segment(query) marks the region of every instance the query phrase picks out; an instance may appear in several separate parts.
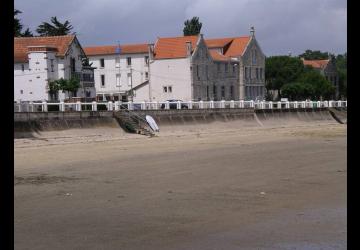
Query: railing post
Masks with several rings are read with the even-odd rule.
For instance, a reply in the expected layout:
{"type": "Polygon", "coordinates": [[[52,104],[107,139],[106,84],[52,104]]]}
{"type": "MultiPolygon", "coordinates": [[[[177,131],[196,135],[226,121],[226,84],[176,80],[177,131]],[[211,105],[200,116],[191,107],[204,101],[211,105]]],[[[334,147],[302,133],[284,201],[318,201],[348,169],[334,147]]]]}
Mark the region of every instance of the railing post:
{"type": "Polygon", "coordinates": [[[210,102],[210,109],[213,109],[214,107],[214,101],[212,99],[210,102]]]}
{"type": "Polygon", "coordinates": [[[81,103],[82,102],[78,101],[76,103],[76,111],[81,111],[81,103]]]}
{"type": "Polygon", "coordinates": [[[342,101],[340,99],[338,102],[338,107],[342,107],[342,101]]]}
{"type": "Polygon", "coordinates": [[[202,109],[203,109],[203,101],[201,101],[203,100],[199,101],[199,108],[202,109]]]}
{"type": "Polygon", "coordinates": [[[285,105],[287,109],[290,109],[290,102],[288,100],[285,105]]]}
{"type": "Polygon", "coordinates": [[[119,101],[115,101],[114,103],[114,107],[115,111],[118,111],[119,109],[119,101]]]}
{"type": "Polygon", "coordinates": [[[282,107],[282,105],[280,101],[278,101],[277,104],[277,109],[281,109],[282,107]]]}
{"type": "Polygon", "coordinates": [[[42,103],[42,112],[47,112],[47,104],[44,100],[42,103]]]}
{"type": "Polygon", "coordinates": [[[326,107],[327,109],[328,105],[328,101],[324,101],[324,107],[326,107]]]}
{"type": "Polygon", "coordinates": [[[181,109],[181,102],[179,101],[177,101],[177,109],[181,109]]]}
{"type": "Polygon", "coordinates": [[[230,108],[234,108],[235,107],[234,102],[234,100],[231,100],[230,103],[230,108]]]}
{"type": "Polygon", "coordinates": [[[319,100],[317,103],[317,108],[321,108],[321,102],[319,100]]]}
{"type": "Polygon", "coordinates": [[[155,110],[158,110],[159,106],[157,101],[154,102],[155,108],[155,110]]]}
{"type": "Polygon", "coordinates": [[[269,101],[269,108],[272,109],[273,109],[273,102],[271,101],[269,101]]]}
{"type": "Polygon", "coordinates": [[[19,108],[18,107],[18,112],[21,112],[21,102],[17,103],[17,104],[19,108]]]}
{"type": "Polygon", "coordinates": [[[94,101],[92,103],[92,111],[97,111],[97,103],[98,102],[94,101]]]}
{"type": "Polygon", "coordinates": [[[221,108],[224,109],[225,107],[225,100],[221,100],[221,108]]]}
{"type": "Polygon", "coordinates": [[[113,111],[113,103],[110,101],[109,100],[107,107],[108,105],[108,111],[113,111]]]}
{"type": "Polygon", "coordinates": [[[298,102],[296,101],[294,101],[294,108],[297,109],[298,107],[298,102]]]}
{"type": "Polygon", "coordinates": [[[63,101],[61,101],[59,106],[59,110],[62,112],[66,111],[65,110],[65,106],[63,101]]]}
{"type": "Polygon", "coordinates": [[[240,108],[244,108],[244,100],[240,100],[239,106],[240,108]]]}
{"type": "Polygon", "coordinates": [[[344,101],[345,107],[347,107],[347,101],[344,101]]]}
{"type": "Polygon", "coordinates": [[[29,112],[33,112],[34,110],[33,106],[33,102],[30,102],[29,105],[29,112]]]}
{"type": "Polygon", "coordinates": [[[250,102],[250,107],[253,108],[254,108],[255,104],[254,106],[254,101],[252,99],[250,102]]]}
{"type": "Polygon", "coordinates": [[[130,101],[126,104],[128,105],[128,110],[133,110],[133,103],[134,102],[130,101]]]}
{"type": "Polygon", "coordinates": [[[187,108],[192,109],[193,108],[193,104],[192,101],[189,101],[189,107],[187,108]]]}
{"type": "Polygon", "coordinates": [[[146,110],[146,104],[144,100],[142,103],[141,101],[141,110],[146,110]]]}
{"type": "Polygon", "coordinates": [[[165,109],[168,109],[166,110],[170,109],[170,106],[169,101],[166,101],[165,104],[165,109]]]}

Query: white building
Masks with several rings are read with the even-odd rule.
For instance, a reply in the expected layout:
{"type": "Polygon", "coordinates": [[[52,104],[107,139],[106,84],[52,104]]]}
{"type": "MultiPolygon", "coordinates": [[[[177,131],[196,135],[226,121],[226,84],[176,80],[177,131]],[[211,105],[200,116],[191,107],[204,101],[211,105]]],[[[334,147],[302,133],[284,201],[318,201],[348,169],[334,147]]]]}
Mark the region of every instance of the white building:
{"type": "MultiPolygon", "coordinates": [[[[148,44],[133,44],[131,45],[117,45],[103,46],[85,47],[84,50],[89,59],[90,63],[93,67],[97,67],[94,71],[95,83],[97,99],[101,101],[106,100],[120,100],[125,101],[130,100],[133,98],[136,102],[138,99],[135,92],[132,97],[130,90],[138,87],[139,85],[142,86],[148,82],[149,78],[149,65],[148,44]]],[[[149,90],[144,90],[147,94],[146,100],[149,100],[149,90]]]]}
{"type": "MultiPolygon", "coordinates": [[[[91,69],[82,65],[82,59],[87,58],[78,40],[75,35],[69,35],[65,36],[43,37],[28,37],[14,38],[14,97],[15,101],[46,101],[51,99],[48,86],[49,82],[62,78],[69,79],[72,77],[76,77],[80,79],[80,87],[75,94],[76,97],[80,97],[94,98],[96,93],[94,85],[93,73],[91,69]]],[[[64,100],[68,97],[66,93],[61,93],[56,94],[56,99],[64,100]]]]}
{"type": "MultiPolygon", "coordinates": [[[[250,36],[212,39],[205,40],[202,35],[164,38],[160,38],[156,41],[155,46],[151,46],[150,53],[150,76],[149,87],[150,91],[149,96],[152,101],[163,101],[171,99],[177,99],[185,101],[214,100],[248,100],[263,99],[265,94],[265,57],[255,37],[253,28],[250,36]]],[[[141,99],[145,99],[148,95],[144,95],[141,99]]]]}

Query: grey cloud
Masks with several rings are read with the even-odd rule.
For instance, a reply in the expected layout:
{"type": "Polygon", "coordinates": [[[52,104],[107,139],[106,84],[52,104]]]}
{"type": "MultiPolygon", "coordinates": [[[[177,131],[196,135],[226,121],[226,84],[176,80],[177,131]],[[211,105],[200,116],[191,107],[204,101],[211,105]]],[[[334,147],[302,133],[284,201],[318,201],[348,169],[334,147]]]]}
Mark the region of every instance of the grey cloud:
{"type": "Polygon", "coordinates": [[[342,53],[346,51],[347,7],[346,0],[225,0],[221,1],[211,0],[187,0],[183,1],[173,0],[82,0],[67,1],[43,0],[15,0],[15,7],[24,12],[20,16],[23,24],[33,30],[43,21],[48,21],[51,16],[58,16],[60,20],[70,20],[83,46],[93,45],[112,44],[119,42],[123,44],[130,43],[155,42],[157,37],[174,36],[182,35],[183,24],[185,20],[194,16],[199,16],[203,25],[202,32],[207,38],[233,36],[248,35],[250,26],[256,26],[256,36],[266,55],[287,54],[289,50],[294,54],[302,53],[306,49],[315,49],[337,53],[342,53]]]}

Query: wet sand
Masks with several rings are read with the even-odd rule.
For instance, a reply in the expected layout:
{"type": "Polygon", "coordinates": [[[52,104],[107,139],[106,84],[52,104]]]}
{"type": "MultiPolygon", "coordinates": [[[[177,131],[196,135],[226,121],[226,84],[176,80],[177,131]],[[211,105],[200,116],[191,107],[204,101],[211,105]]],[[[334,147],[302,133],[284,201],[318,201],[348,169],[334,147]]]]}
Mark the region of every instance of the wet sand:
{"type": "Polygon", "coordinates": [[[305,125],[274,127],[253,127],[221,129],[215,128],[206,130],[169,132],[160,133],[158,137],[149,138],[139,135],[126,134],[115,128],[105,128],[44,132],[34,139],[15,139],[15,249],[346,249],[346,147],[346,125],[309,123],[305,125]]]}

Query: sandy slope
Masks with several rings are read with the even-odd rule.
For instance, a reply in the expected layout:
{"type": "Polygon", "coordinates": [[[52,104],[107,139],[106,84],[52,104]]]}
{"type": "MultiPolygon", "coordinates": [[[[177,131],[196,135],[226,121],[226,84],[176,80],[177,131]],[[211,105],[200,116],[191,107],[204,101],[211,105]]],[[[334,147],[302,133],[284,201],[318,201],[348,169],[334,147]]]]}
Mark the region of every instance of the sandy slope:
{"type": "Polygon", "coordinates": [[[61,131],[43,133],[36,139],[17,139],[15,145],[15,249],[296,249],[346,249],[346,126],[338,124],[308,124],[304,126],[263,128],[219,129],[215,128],[201,131],[162,133],[156,138],[125,134],[117,129],[106,128],[61,131]]]}

